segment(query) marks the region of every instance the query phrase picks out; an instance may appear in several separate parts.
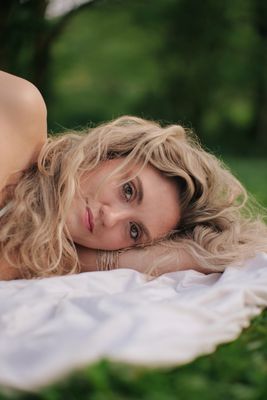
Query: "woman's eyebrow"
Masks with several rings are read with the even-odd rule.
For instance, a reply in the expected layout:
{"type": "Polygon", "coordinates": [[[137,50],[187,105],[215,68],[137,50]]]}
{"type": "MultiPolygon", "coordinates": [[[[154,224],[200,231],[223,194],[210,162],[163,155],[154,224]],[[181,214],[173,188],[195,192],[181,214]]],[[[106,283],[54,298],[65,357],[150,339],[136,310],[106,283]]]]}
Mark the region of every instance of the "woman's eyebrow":
{"type": "Polygon", "coordinates": [[[141,180],[138,176],[136,176],[137,188],[138,189],[137,192],[137,201],[138,205],[140,205],[143,199],[143,186],[141,180]]]}
{"type": "Polygon", "coordinates": [[[138,224],[140,225],[143,232],[146,237],[147,241],[151,242],[152,240],[152,239],[151,235],[149,231],[143,223],[140,223],[142,224],[138,224]]]}

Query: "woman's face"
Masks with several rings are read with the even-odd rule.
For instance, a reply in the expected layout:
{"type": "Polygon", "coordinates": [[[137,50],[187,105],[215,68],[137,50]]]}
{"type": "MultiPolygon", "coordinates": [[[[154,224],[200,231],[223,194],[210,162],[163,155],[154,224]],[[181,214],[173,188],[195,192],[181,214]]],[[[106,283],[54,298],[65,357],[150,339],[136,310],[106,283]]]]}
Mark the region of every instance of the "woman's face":
{"type": "Polygon", "coordinates": [[[136,245],[160,238],[176,227],[180,217],[178,188],[175,182],[161,175],[159,171],[148,164],[132,181],[130,177],[134,175],[135,169],[130,172],[128,182],[123,184],[121,175],[110,178],[101,187],[98,194],[99,186],[103,179],[122,163],[123,158],[104,161],[94,170],[83,175],[81,179],[81,196],[75,195],[67,220],[67,226],[74,243],[93,249],[115,250],[136,245]]]}

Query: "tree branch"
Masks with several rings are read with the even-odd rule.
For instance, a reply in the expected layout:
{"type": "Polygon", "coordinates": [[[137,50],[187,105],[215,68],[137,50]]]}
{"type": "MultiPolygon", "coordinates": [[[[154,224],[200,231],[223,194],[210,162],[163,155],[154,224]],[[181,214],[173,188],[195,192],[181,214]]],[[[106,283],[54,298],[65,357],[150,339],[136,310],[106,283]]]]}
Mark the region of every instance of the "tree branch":
{"type": "Polygon", "coordinates": [[[52,42],[56,39],[56,37],[60,35],[71,18],[83,10],[88,8],[90,7],[94,7],[95,5],[104,0],[89,0],[88,2],[78,5],[80,6],[75,7],[61,17],[60,18],[57,23],[55,23],[47,35],[43,44],[45,46],[49,47],[52,42]]]}

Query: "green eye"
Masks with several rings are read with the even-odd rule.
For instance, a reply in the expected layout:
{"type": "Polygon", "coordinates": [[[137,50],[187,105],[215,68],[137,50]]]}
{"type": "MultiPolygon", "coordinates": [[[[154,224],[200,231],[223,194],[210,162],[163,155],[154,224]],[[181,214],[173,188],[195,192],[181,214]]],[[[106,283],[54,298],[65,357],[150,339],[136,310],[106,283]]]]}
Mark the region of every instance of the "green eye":
{"type": "Polygon", "coordinates": [[[127,182],[123,186],[123,192],[125,197],[127,201],[130,201],[134,193],[134,192],[133,188],[131,184],[127,182]]]}
{"type": "Polygon", "coordinates": [[[131,239],[136,240],[134,241],[138,240],[139,236],[140,236],[140,232],[138,226],[136,224],[132,223],[130,225],[130,235],[131,239]]]}

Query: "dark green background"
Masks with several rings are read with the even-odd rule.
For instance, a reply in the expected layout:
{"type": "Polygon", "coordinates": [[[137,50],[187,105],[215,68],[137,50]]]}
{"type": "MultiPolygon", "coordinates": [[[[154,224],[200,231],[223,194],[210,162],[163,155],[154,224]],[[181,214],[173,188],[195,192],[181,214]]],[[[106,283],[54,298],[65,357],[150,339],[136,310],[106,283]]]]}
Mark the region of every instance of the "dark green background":
{"type": "Polygon", "coordinates": [[[267,149],[267,2],[263,0],[226,0],[222,1],[204,0],[94,0],[59,17],[46,18],[45,15],[49,0],[11,0],[0,4],[0,66],[4,69],[30,79],[40,88],[48,104],[50,130],[59,131],[111,119],[123,114],[133,114],[162,121],[163,123],[178,122],[195,129],[205,145],[218,154],[226,153],[265,157],[267,149]]]}

